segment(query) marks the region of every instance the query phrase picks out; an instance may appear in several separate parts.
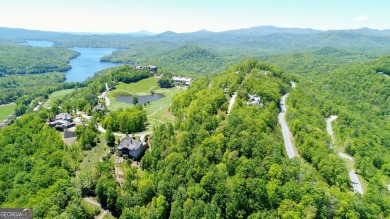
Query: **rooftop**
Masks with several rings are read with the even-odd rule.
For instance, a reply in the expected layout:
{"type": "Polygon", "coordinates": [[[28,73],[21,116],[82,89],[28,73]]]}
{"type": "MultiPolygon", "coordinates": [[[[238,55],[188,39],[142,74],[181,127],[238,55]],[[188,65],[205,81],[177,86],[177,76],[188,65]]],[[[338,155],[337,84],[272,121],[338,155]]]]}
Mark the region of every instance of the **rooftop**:
{"type": "Polygon", "coordinates": [[[118,148],[119,149],[128,148],[126,149],[133,151],[131,150],[135,150],[142,146],[142,142],[138,140],[136,140],[129,136],[126,136],[119,145],[118,148]]]}

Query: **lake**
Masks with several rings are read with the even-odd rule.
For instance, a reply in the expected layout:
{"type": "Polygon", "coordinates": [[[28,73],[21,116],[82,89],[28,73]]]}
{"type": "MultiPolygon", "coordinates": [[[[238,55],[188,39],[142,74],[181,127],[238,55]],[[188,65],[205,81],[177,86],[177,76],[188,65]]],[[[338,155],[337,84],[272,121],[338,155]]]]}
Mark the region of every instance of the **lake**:
{"type": "Polygon", "coordinates": [[[100,62],[100,58],[104,56],[109,55],[117,49],[111,48],[82,48],[76,47],[71,49],[79,52],[80,54],[79,56],[69,61],[72,68],[64,73],[67,79],[66,82],[81,82],[88,78],[93,76],[97,72],[107,68],[122,65],[118,63],[104,62],[100,62]]]}
{"type": "MultiPolygon", "coordinates": [[[[111,48],[85,48],[75,47],[70,49],[74,50],[80,53],[80,55],[74,59],[70,60],[71,69],[67,71],[63,72],[65,74],[67,82],[81,82],[88,78],[93,76],[96,72],[112,67],[122,65],[118,63],[104,62],[100,62],[100,58],[104,56],[109,55],[117,49],[111,48]]],[[[49,47],[53,45],[53,42],[45,41],[38,41],[28,40],[27,42],[22,44],[33,46],[44,47],[49,47]]]]}
{"type": "MultiPolygon", "coordinates": [[[[152,102],[153,101],[158,100],[164,97],[165,97],[165,95],[157,93],[154,94],[145,96],[137,96],[138,98],[138,104],[143,104],[148,102],[148,101],[152,102]]],[[[123,102],[131,104],[133,104],[133,96],[129,95],[125,96],[121,95],[119,96],[115,96],[116,100],[119,102],[123,102]]]]}

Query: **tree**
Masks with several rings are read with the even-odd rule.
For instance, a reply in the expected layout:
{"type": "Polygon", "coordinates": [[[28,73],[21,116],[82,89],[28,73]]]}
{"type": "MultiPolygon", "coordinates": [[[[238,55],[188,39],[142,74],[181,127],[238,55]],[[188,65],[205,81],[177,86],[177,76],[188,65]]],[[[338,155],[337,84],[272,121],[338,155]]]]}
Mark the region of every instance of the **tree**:
{"type": "Polygon", "coordinates": [[[158,85],[162,88],[169,88],[174,87],[174,82],[172,78],[165,76],[162,77],[162,78],[158,80],[158,85]]]}
{"type": "Polygon", "coordinates": [[[134,105],[138,104],[139,100],[138,102],[138,98],[139,97],[135,96],[133,98],[133,103],[134,105]]]}
{"type": "Polygon", "coordinates": [[[105,134],[105,139],[107,143],[107,145],[112,146],[115,144],[115,137],[112,131],[110,130],[112,129],[107,129],[106,133],[105,134]]]}

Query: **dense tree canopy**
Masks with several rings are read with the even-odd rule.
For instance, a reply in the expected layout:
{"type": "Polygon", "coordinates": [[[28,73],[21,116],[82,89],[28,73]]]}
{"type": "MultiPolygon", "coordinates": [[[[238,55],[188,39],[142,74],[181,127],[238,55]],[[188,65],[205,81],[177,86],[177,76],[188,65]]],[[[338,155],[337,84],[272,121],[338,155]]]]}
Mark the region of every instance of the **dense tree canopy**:
{"type": "Polygon", "coordinates": [[[46,48],[38,47],[26,46],[11,44],[4,44],[0,43],[0,76],[6,74],[28,74],[43,73],[57,71],[65,71],[70,69],[69,60],[79,55],[79,53],[75,51],[64,48],[52,47],[44,47],[46,48]]]}
{"type": "Polygon", "coordinates": [[[144,130],[146,126],[147,117],[146,116],[146,112],[143,108],[142,105],[137,105],[133,107],[125,110],[121,109],[117,111],[113,111],[107,116],[105,118],[102,123],[102,126],[113,131],[120,131],[120,132],[129,134],[139,132],[144,130]]]}

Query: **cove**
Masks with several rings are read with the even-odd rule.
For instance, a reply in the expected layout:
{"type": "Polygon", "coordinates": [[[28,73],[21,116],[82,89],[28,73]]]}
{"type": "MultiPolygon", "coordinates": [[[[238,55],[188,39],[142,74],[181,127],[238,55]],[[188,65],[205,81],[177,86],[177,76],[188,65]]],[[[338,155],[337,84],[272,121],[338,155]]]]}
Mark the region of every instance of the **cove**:
{"type": "MultiPolygon", "coordinates": [[[[66,77],[66,82],[81,82],[92,76],[97,72],[108,68],[121,65],[120,63],[102,62],[100,61],[101,57],[112,54],[111,53],[117,49],[111,48],[93,48],[75,47],[69,49],[75,50],[81,54],[75,58],[70,60],[71,69],[67,71],[63,72],[66,77]]],[[[53,42],[47,41],[42,41],[26,40],[28,41],[22,45],[36,46],[39,47],[48,47],[53,46],[53,42]]]]}
{"type": "Polygon", "coordinates": [[[100,62],[100,58],[104,56],[109,55],[116,49],[112,48],[85,48],[75,47],[70,49],[77,51],[81,55],[69,61],[72,68],[64,73],[67,79],[65,80],[68,82],[81,82],[88,78],[93,76],[97,72],[107,68],[122,65],[118,63],[104,62],[100,62]]]}

